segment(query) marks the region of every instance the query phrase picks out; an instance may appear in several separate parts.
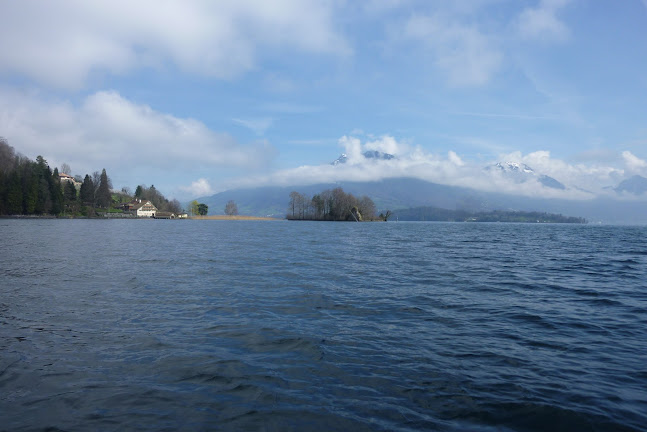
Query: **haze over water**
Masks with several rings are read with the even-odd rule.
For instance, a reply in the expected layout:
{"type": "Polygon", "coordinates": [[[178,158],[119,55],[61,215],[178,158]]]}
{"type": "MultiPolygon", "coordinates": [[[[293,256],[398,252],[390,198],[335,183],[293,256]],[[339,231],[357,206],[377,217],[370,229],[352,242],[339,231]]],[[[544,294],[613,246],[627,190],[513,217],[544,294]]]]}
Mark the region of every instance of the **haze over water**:
{"type": "Polygon", "coordinates": [[[645,430],[647,418],[647,229],[641,227],[493,224],[264,222],[72,220],[0,220],[0,430],[409,430],[616,431],[645,430]]]}

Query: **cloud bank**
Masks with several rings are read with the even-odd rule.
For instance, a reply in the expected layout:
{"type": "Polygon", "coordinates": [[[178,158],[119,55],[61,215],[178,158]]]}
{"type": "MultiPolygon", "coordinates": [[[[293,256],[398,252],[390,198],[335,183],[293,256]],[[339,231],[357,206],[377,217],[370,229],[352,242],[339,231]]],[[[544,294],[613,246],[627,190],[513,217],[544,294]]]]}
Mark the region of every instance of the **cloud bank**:
{"type": "Polygon", "coordinates": [[[0,41],[0,73],[23,74],[40,83],[66,89],[81,88],[93,72],[107,72],[119,75],[144,67],[160,69],[171,64],[184,71],[203,76],[230,79],[255,67],[257,60],[265,50],[285,49],[298,53],[313,53],[345,56],[351,52],[348,43],[334,28],[332,3],[313,0],[278,0],[270,2],[247,0],[202,0],[170,1],[140,0],[135,2],[123,0],[98,0],[94,1],[56,0],[37,2],[27,0],[15,2],[0,2],[0,41]]]}
{"type": "Polygon", "coordinates": [[[620,166],[613,166],[600,162],[574,164],[552,157],[548,151],[538,151],[525,154],[518,152],[500,155],[498,159],[487,162],[466,160],[452,150],[443,155],[427,153],[420,147],[413,147],[401,143],[389,135],[363,142],[358,137],[344,136],[339,139],[339,144],[348,157],[347,164],[304,165],[296,168],[277,171],[269,175],[235,180],[229,183],[228,188],[233,189],[265,185],[292,186],[350,181],[377,181],[391,178],[412,177],[439,184],[464,187],[490,192],[496,192],[533,197],[585,200],[613,193],[608,186],[614,186],[629,173],[639,169],[643,174],[647,174],[647,163],[627,151],[623,152],[624,163],[620,166]],[[499,171],[486,168],[499,161],[525,164],[533,168],[537,175],[522,182],[499,171]],[[367,159],[361,155],[368,150],[388,150],[398,157],[388,160],[367,159]],[[564,190],[547,187],[539,181],[539,175],[548,175],[567,186],[564,190]]]}

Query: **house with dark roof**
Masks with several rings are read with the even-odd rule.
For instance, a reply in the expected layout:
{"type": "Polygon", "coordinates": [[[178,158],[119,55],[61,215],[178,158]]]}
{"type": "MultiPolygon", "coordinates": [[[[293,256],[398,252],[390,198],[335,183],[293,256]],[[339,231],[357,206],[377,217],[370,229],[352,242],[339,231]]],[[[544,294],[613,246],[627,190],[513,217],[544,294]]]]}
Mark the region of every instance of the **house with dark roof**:
{"type": "Polygon", "coordinates": [[[176,217],[176,215],[174,213],[170,212],[164,212],[158,211],[154,216],[155,219],[175,219],[176,217]]]}

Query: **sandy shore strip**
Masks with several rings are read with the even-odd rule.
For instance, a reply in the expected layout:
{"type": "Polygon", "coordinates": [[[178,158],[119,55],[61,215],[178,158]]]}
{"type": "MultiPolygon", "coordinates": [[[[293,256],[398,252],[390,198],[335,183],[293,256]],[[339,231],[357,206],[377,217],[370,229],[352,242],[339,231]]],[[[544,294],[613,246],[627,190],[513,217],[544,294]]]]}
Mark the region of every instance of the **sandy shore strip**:
{"type": "Polygon", "coordinates": [[[199,220],[235,220],[256,221],[258,220],[275,221],[285,220],[283,219],[267,217],[247,216],[235,215],[237,216],[217,215],[213,215],[211,216],[192,216],[188,219],[199,220]]]}

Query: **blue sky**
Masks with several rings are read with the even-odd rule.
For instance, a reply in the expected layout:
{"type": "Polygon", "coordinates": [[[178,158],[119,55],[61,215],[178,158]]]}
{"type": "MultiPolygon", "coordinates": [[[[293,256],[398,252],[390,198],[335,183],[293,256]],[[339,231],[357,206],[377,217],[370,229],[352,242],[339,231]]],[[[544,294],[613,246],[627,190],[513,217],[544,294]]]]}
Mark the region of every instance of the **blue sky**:
{"type": "Polygon", "coordinates": [[[322,181],[369,180],[408,175],[442,183],[550,197],[559,192],[537,185],[504,184],[502,179],[483,177],[483,167],[498,161],[523,162],[569,186],[559,196],[584,199],[604,193],[605,189],[634,174],[647,175],[647,0],[602,0],[311,1],[307,0],[246,1],[0,1],[0,136],[31,159],[42,154],[55,167],[66,161],[76,175],[106,168],[116,188],[152,183],[169,197],[187,199],[241,186],[303,184],[322,181]],[[328,165],[342,153],[358,155],[367,148],[395,153],[398,160],[365,164],[359,155],[342,168],[328,165]]]}

